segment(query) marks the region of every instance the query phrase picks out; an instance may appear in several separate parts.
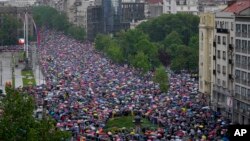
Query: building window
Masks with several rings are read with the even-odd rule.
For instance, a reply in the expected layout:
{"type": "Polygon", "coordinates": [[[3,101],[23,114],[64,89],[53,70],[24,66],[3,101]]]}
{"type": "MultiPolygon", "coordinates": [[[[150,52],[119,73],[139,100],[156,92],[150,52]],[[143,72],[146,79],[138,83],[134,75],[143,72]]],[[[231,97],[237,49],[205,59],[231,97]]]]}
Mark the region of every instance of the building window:
{"type": "Polygon", "coordinates": [[[220,79],[217,79],[217,85],[220,86],[221,84],[219,83],[221,83],[220,79]]]}
{"type": "Polygon", "coordinates": [[[231,28],[232,32],[234,28],[234,23],[232,21],[231,23],[231,28]]]}
{"type": "Polygon", "coordinates": [[[236,24],[236,37],[241,37],[241,25],[240,24],[236,24]]]}
{"type": "Polygon", "coordinates": [[[236,70],[235,73],[235,79],[238,84],[240,81],[240,70],[236,70]]]}
{"type": "Polygon", "coordinates": [[[242,24],[242,37],[247,37],[247,25],[246,24],[242,24]]]}
{"type": "Polygon", "coordinates": [[[248,38],[250,38],[250,23],[248,26],[248,38]]]}
{"type": "Polygon", "coordinates": [[[241,83],[245,85],[247,84],[247,73],[243,71],[241,73],[241,83]]]}
{"type": "Polygon", "coordinates": [[[223,45],[226,45],[226,38],[227,37],[223,36],[223,45]]]}
{"type": "Polygon", "coordinates": [[[250,57],[248,57],[248,70],[250,70],[250,57]]]}
{"type": "Polygon", "coordinates": [[[240,94],[241,93],[240,89],[241,90],[239,85],[235,85],[235,92],[236,94],[240,94]]]}
{"type": "Polygon", "coordinates": [[[220,55],[221,57],[220,53],[221,54],[219,49],[218,51],[217,49],[217,58],[220,59],[221,58],[220,55]]]}
{"type": "MultiPolygon", "coordinates": [[[[250,73],[248,73],[248,78],[247,83],[248,81],[248,86],[250,86],[250,73]]],[[[249,95],[250,97],[250,92],[249,95]]]]}
{"type": "Polygon", "coordinates": [[[217,36],[218,38],[217,42],[218,42],[219,45],[221,42],[221,36],[217,36]]]}
{"type": "Polygon", "coordinates": [[[242,68],[247,69],[247,64],[246,66],[247,62],[247,57],[246,56],[242,56],[242,68]]]}
{"type": "Polygon", "coordinates": [[[248,41],[248,48],[247,46],[248,50],[248,54],[250,54],[250,41],[248,41]]]}
{"type": "Polygon", "coordinates": [[[242,40],[242,51],[243,53],[247,53],[247,41],[246,40],[242,40]]]}
{"type": "Polygon", "coordinates": [[[226,53],[227,52],[223,51],[223,60],[226,60],[226,53]]]}
{"type": "Polygon", "coordinates": [[[236,54],[236,58],[235,56],[236,60],[235,61],[236,63],[236,67],[240,67],[241,65],[241,56],[236,54]]]}
{"type": "Polygon", "coordinates": [[[243,87],[241,87],[241,97],[242,95],[241,99],[242,97],[245,101],[246,95],[246,91],[247,89],[243,87]]]}
{"type": "Polygon", "coordinates": [[[220,73],[221,71],[220,64],[217,64],[217,72],[220,73]]]}
{"type": "Polygon", "coordinates": [[[236,40],[236,47],[235,48],[236,52],[240,52],[241,50],[241,40],[237,39],[236,40]]]}
{"type": "Polygon", "coordinates": [[[226,75],[226,66],[224,66],[223,65],[222,70],[223,75],[226,75]]]}

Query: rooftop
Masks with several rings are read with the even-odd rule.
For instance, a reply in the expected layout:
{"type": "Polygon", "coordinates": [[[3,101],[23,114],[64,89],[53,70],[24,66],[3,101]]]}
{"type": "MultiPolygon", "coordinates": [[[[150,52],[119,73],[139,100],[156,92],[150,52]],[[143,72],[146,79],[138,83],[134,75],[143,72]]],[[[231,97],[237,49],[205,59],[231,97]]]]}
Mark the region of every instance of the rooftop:
{"type": "Polygon", "coordinates": [[[239,0],[237,1],[231,5],[230,5],[225,9],[222,11],[227,12],[231,12],[237,14],[238,14],[243,11],[247,9],[248,8],[250,8],[250,0],[239,0]]]}

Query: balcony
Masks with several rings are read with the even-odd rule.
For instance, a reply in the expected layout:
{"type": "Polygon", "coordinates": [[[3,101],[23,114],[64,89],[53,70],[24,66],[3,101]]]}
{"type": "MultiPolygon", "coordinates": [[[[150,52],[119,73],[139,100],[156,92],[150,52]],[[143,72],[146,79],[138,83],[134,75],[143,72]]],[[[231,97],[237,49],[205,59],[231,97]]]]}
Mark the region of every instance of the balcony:
{"type": "Polygon", "coordinates": [[[213,74],[216,75],[216,70],[213,70],[213,74]]]}
{"type": "Polygon", "coordinates": [[[233,45],[232,44],[228,44],[228,47],[230,51],[233,51],[233,45]]]}
{"type": "Polygon", "coordinates": [[[228,60],[229,64],[231,64],[232,66],[233,63],[232,59],[230,59],[228,60]]]}
{"type": "Polygon", "coordinates": [[[229,74],[228,76],[230,80],[233,80],[234,79],[232,74],[229,74]]]}
{"type": "Polygon", "coordinates": [[[213,60],[216,60],[216,56],[214,54],[213,56],[213,60]]]}
{"type": "Polygon", "coordinates": [[[217,33],[221,33],[228,34],[229,33],[228,29],[217,28],[216,31],[217,29],[217,33]]]}
{"type": "Polygon", "coordinates": [[[216,47],[216,42],[214,40],[213,45],[213,47],[217,48],[216,47]]]}

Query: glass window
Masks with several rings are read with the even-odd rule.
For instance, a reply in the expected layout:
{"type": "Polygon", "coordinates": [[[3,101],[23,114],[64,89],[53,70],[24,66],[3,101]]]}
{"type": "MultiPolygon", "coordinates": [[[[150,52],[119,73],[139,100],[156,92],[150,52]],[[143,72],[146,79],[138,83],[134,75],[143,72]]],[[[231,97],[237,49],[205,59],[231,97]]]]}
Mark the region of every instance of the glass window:
{"type": "Polygon", "coordinates": [[[220,86],[220,79],[217,79],[217,85],[220,86]]]}
{"type": "Polygon", "coordinates": [[[235,48],[236,52],[240,52],[241,50],[241,40],[237,39],[236,40],[236,50],[235,48]]]}
{"type": "MultiPolygon", "coordinates": [[[[247,79],[248,83],[248,87],[250,84],[250,73],[248,73],[248,81],[247,79]]],[[[250,91],[249,90],[249,92],[250,92],[250,91]]],[[[250,96],[250,93],[249,94],[250,96]]]]}
{"type": "Polygon", "coordinates": [[[250,23],[248,26],[248,38],[250,38],[250,23]]]}
{"type": "Polygon", "coordinates": [[[240,24],[236,24],[236,35],[237,37],[241,37],[241,25],[240,24]]]}
{"type": "Polygon", "coordinates": [[[241,63],[241,56],[236,54],[236,61],[235,59],[236,63],[236,67],[240,67],[241,63]]]}
{"type": "Polygon", "coordinates": [[[246,56],[242,56],[242,68],[248,69],[247,68],[247,57],[246,56]]]}
{"type": "Polygon", "coordinates": [[[241,86],[237,85],[236,84],[235,89],[236,94],[240,94],[241,92],[240,91],[240,87],[241,86]]]}
{"type": "Polygon", "coordinates": [[[247,37],[247,25],[246,24],[242,24],[242,37],[247,37]]]}
{"type": "Polygon", "coordinates": [[[240,77],[240,70],[236,70],[235,73],[235,79],[237,83],[239,83],[240,77]]]}
{"type": "Polygon", "coordinates": [[[231,23],[231,30],[235,29],[234,28],[234,25],[232,21],[231,23]]]}
{"type": "Polygon", "coordinates": [[[248,70],[250,70],[250,57],[248,57],[248,70]]]}
{"type": "Polygon", "coordinates": [[[243,53],[247,53],[247,41],[246,40],[242,40],[242,51],[243,53]]]}
{"type": "Polygon", "coordinates": [[[219,45],[221,42],[221,36],[218,36],[218,41],[217,39],[219,45]]]}
{"type": "Polygon", "coordinates": [[[223,60],[226,60],[226,53],[227,52],[223,51],[223,60]]]}
{"type": "Polygon", "coordinates": [[[222,72],[225,76],[226,72],[226,66],[223,66],[222,68],[222,72]]]}
{"type": "Polygon", "coordinates": [[[226,38],[227,37],[223,36],[223,45],[226,45],[226,38]]]}
{"type": "Polygon", "coordinates": [[[250,54],[250,41],[248,41],[248,48],[247,46],[248,50],[248,54],[250,54]]]}
{"type": "Polygon", "coordinates": [[[243,71],[242,70],[241,76],[242,84],[246,85],[247,79],[247,73],[243,71]]]}
{"type": "Polygon", "coordinates": [[[219,60],[221,55],[220,54],[220,50],[217,50],[217,57],[219,60]]]}
{"type": "Polygon", "coordinates": [[[221,71],[220,67],[220,66],[221,65],[217,64],[217,72],[220,73],[220,69],[221,71]]]}

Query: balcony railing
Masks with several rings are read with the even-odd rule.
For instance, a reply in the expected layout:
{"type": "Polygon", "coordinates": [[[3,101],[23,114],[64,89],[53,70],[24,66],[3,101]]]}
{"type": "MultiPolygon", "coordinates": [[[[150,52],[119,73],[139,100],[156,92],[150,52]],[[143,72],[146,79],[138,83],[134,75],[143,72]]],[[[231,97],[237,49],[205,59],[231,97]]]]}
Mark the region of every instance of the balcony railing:
{"type": "Polygon", "coordinates": [[[217,48],[216,47],[216,42],[214,40],[213,45],[213,47],[217,48]]]}
{"type": "Polygon", "coordinates": [[[216,31],[217,29],[217,33],[225,33],[225,34],[229,33],[228,29],[217,28],[216,31]]]}
{"type": "Polygon", "coordinates": [[[233,45],[232,44],[228,44],[228,47],[231,52],[233,49],[233,45]]]}

